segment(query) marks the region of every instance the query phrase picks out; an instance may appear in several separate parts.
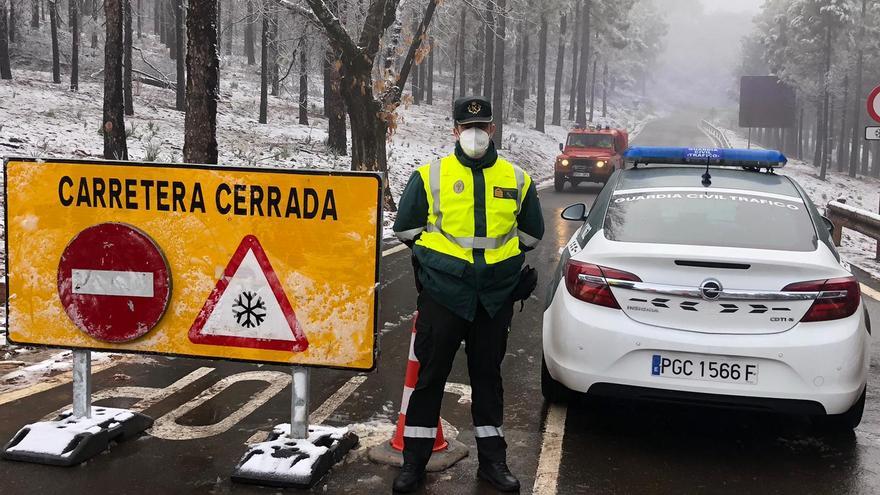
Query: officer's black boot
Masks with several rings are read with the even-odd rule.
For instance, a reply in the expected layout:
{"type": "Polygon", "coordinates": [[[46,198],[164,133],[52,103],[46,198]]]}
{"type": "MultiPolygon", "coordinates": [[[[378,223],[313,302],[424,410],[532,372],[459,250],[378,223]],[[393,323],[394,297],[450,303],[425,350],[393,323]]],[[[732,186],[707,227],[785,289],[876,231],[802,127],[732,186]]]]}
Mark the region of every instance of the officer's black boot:
{"type": "Polygon", "coordinates": [[[425,479],[425,469],[412,463],[404,463],[393,483],[393,493],[410,493],[415,491],[421,486],[425,479]]]}
{"type": "Polygon", "coordinates": [[[511,473],[505,461],[499,462],[486,462],[480,463],[477,474],[479,478],[486,480],[498,490],[504,492],[518,492],[520,489],[520,483],[516,477],[511,473]]]}

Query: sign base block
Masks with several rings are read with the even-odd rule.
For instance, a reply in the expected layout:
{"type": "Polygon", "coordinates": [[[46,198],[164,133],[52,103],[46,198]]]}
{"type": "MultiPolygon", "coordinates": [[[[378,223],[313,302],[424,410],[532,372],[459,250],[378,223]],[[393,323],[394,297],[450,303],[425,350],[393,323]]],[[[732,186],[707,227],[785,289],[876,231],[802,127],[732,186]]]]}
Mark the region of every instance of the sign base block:
{"type": "MultiPolygon", "coordinates": [[[[444,449],[432,453],[429,461],[425,469],[430,472],[438,472],[446,470],[469,455],[469,451],[467,446],[458,440],[447,438],[448,446],[444,449]]],[[[390,441],[386,441],[372,448],[368,452],[368,458],[375,463],[390,465],[400,467],[403,463],[403,459],[402,452],[393,448],[390,441]]]]}
{"type": "Polygon", "coordinates": [[[122,409],[94,407],[91,417],[74,418],[72,411],[64,412],[54,420],[30,424],[19,430],[0,452],[0,457],[10,460],[61,466],[71,466],[79,464],[107,450],[111,441],[120,442],[137,436],[152,426],[154,419],[139,413],[122,409]]]}
{"type": "Polygon", "coordinates": [[[231,477],[234,482],[276,487],[310,488],[317,484],[330,469],[344,458],[347,452],[356,446],[360,439],[347,428],[339,428],[317,425],[309,426],[308,439],[294,439],[289,436],[290,424],[282,424],[275,427],[266,441],[251,445],[236,467],[231,477]]]}

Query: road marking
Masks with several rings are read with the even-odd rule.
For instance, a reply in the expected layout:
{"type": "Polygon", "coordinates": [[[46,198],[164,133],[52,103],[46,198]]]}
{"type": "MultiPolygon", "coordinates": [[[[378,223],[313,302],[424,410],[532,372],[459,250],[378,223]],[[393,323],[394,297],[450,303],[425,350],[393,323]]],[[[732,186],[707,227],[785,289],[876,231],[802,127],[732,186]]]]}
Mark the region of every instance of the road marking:
{"type": "Polygon", "coordinates": [[[382,252],[382,257],[389,256],[389,255],[394,254],[408,248],[409,247],[405,244],[402,243],[397,245],[382,252]]]}
{"type": "Polygon", "coordinates": [[[187,402],[156,420],[152,428],[147,431],[152,436],[168,440],[185,440],[203,438],[217,435],[225,432],[263,405],[291,383],[291,374],[272,371],[255,371],[240,373],[225,377],[204,391],[195,398],[187,402]],[[246,402],[227,417],[210,425],[199,425],[195,426],[179,424],[177,420],[213,398],[232,385],[242,381],[259,381],[266,382],[268,386],[252,395],[246,402]]]}
{"type": "Polygon", "coordinates": [[[880,292],[862,283],[860,285],[862,294],[868,296],[876,301],[880,302],[880,292]]]}
{"type": "MultiPolygon", "coordinates": [[[[32,395],[72,382],[73,377],[71,372],[46,379],[44,382],[38,383],[24,389],[16,390],[0,395],[0,406],[32,395]]],[[[121,363],[121,361],[113,361],[92,365],[92,375],[111,368],[121,363]]]]}
{"type": "Polygon", "coordinates": [[[560,467],[567,409],[566,405],[551,404],[548,409],[542,440],[542,445],[532,495],[556,495],[560,467]]]}
{"type": "Polygon", "coordinates": [[[351,378],[331,396],[319,407],[309,415],[309,424],[321,424],[361,385],[366,381],[367,376],[363,375],[356,375],[351,378]]]}

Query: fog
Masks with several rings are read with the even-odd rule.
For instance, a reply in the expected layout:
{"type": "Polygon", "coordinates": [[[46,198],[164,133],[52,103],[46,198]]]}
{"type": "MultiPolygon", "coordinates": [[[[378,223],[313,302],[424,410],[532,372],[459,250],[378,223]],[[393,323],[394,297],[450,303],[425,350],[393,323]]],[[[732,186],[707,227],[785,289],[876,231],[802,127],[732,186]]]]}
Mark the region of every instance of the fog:
{"type": "Polygon", "coordinates": [[[708,0],[654,0],[665,14],[669,32],[664,41],[664,50],[658,61],[653,80],[648,85],[650,95],[660,106],[679,107],[715,108],[731,105],[736,101],[737,85],[734,73],[740,61],[741,39],[753,29],[752,20],[763,0],[712,1],[708,0]]]}

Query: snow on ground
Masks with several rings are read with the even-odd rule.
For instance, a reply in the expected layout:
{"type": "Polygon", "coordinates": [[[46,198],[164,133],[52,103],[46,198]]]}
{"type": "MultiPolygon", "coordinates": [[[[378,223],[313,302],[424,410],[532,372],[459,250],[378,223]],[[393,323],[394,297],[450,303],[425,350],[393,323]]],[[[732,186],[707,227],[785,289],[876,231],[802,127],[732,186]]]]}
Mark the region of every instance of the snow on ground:
{"type": "MultiPolygon", "coordinates": [[[[834,200],[844,200],[847,205],[876,213],[880,204],[880,180],[870,177],[851,178],[844,173],[829,169],[825,181],[818,179],[818,169],[807,162],[791,158],[780,173],[791,176],[802,186],[819,209],[823,212],[827,204],[834,200]]],[[[856,266],[869,274],[880,281],[880,263],[875,258],[877,241],[849,229],[844,229],[842,244],[838,249],[843,261],[856,266]]],[[[722,129],[732,146],[736,148],[745,148],[749,145],[747,139],[731,129],[722,129]]],[[[752,142],[752,148],[761,148],[752,142]]]]}
{"type": "MultiPolygon", "coordinates": [[[[24,347],[5,345],[5,334],[2,342],[4,347],[0,348],[0,366],[0,374],[7,367],[18,368],[0,375],[0,395],[8,391],[25,388],[35,384],[47,378],[63,373],[69,373],[72,369],[72,351],[68,350],[37,351],[24,347]],[[40,360],[33,362],[35,358],[40,360]]],[[[117,356],[112,354],[91,352],[92,365],[96,366],[110,361],[117,356]]]]}

